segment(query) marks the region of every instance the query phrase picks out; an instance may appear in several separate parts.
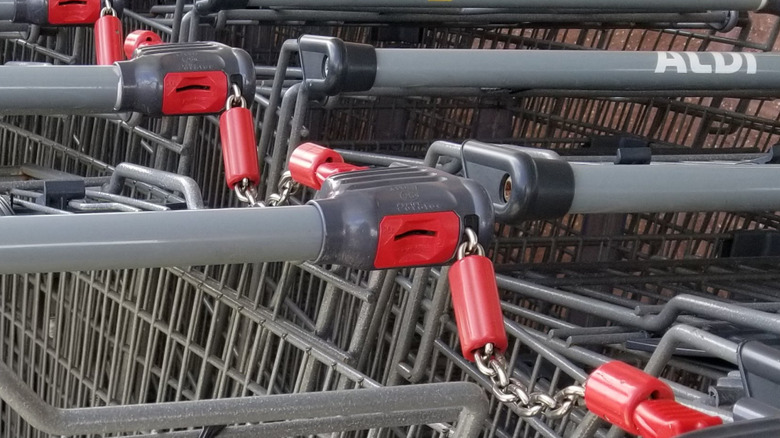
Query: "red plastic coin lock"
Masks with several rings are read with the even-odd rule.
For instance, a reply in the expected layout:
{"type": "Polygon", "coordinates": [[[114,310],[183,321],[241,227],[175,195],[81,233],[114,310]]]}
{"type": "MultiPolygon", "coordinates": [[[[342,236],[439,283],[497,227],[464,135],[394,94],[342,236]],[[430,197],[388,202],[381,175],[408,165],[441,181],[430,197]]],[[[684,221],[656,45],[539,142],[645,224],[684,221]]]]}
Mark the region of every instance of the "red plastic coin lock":
{"type": "Polygon", "coordinates": [[[489,343],[493,344],[495,351],[500,353],[506,350],[508,344],[492,261],[486,257],[479,255],[469,255],[455,262],[449,270],[448,278],[450,283],[453,307],[463,356],[473,362],[475,353],[489,343]]]}
{"type": "Polygon", "coordinates": [[[119,18],[113,15],[104,15],[95,22],[94,31],[96,60],[96,64],[101,65],[110,65],[116,62],[124,59],[123,52],[123,37],[122,24],[119,18]]]}
{"type": "Polygon", "coordinates": [[[638,434],[644,438],[673,438],[688,432],[716,425],[722,424],[722,420],[718,417],[711,416],[685,406],[673,400],[648,400],[638,405],[634,415],[634,421],[636,425],[638,434]]]}
{"type": "Polygon", "coordinates": [[[125,38],[124,45],[124,52],[127,59],[131,59],[136,49],[143,47],[160,44],[163,42],[160,36],[154,32],[146,30],[137,30],[132,32],[125,38]]]}
{"type": "Polygon", "coordinates": [[[260,183],[260,175],[254,130],[254,123],[251,112],[247,108],[235,107],[226,110],[221,116],[219,121],[225,176],[227,185],[232,190],[246,178],[253,187],[260,183]]]}
{"type": "Polygon", "coordinates": [[[379,269],[403,266],[416,266],[442,264],[451,259],[457,247],[460,233],[460,218],[453,212],[435,212],[386,216],[380,221],[378,241],[374,266],[379,269]]]}
{"type": "Polygon", "coordinates": [[[81,0],[77,1],[71,0],[48,0],[48,23],[54,25],[64,25],[93,24],[100,18],[101,4],[101,0],[81,0]]]}
{"type": "Polygon", "coordinates": [[[288,166],[292,179],[305,186],[318,190],[322,187],[323,181],[329,177],[336,174],[346,172],[366,169],[366,168],[345,163],[341,155],[331,149],[317,145],[313,143],[305,143],[298,146],[293,152],[288,162],[288,166]]]}
{"type": "Polygon", "coordinates": [[[596,415],[625,430],[632,433],[638,433],[633,416],[634,412],[639,404],[650,399],[661,399],[674,400],[674,394],[670,387],[658,379],[634,367],[619,361],[611,361],[599,367],[591,373],[586,383],[585,400],[587,408],[596,415]]]}
{"type": "Polygon", "coordinates": [[[176,72],[166,74],[163,80],[163,89],[162,112],[166,115],[201,114],[218,113],[224,108],[228,93],[228,79],[223,71],[194,71],[192,72],[176,72]]]}
{"type": "Polygon", "coordinates": [[[670,387],[658,379],[638,369],[620,361],[613,361],[599,367],[590,374],[585,386],[585,402],[588,409],[601,418],[631,433],[647,438],[669,438],[704,427],[721,423],[720,419],[686,407],[674,400],[674,393],[670,387]]]}

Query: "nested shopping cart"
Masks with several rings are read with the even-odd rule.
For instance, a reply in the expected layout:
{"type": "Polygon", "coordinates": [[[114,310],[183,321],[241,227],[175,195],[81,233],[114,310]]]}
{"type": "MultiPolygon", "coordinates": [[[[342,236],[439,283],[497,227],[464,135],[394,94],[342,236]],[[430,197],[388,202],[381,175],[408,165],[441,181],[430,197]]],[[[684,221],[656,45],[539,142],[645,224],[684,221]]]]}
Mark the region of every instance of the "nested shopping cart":
{"type": "MultiPolygon", "coordinates": [[[[370,270],[363,259],[300,262],[319,255],[321,217],[314,214],[311,189],[295,192],[281,172],[303,138],[337,147],[351,164],[377,166],[372,172],[399,172],[389,164],[421,165],[428,149],[461,150],[469,137],[494,145],[546,146],[566,155],[607,149],[609,156],[589,157],[591,165],[634,156],[621,166],[646,166],[648,148],[654,164],[673,148],[670,161],[743,161],[746,166],[772,166],[768,148],[776,142],[777,115],[766,101],[754,98],[572,97],[513,92],[403,93],[342,95],[300,109],[290,128],[282,110],[272,125],[261,123],[265,114],[276,113],[270,74],[285,41],[307,32],[275,16],[241,15],[242,8],[199,16],[194,39],[220,38],[251,53],[260,82],[257,96],[246,95],[260,134],[284,147],[260,156],[264,163],[262,187],[291,206],[59,216],[19,210],[5,228],[7,246],[15,242],[41,254],[33,268],[28,258],[5,256],[3,280],[3,432],[6,436],[73,435],[137,433],[161,436],[291,436],[360,430],[368,435],[615,436],[620,433],[577,406],[560,419],[522,415],[525,405],[499,403],[490,380],[464,358],[450,309],[447,266],[370,270]],[[715,148],[731,149],[705,158],[693,153],[715,148]],[[175,263],[194,267],[131,268],[175,263]]],[[[752,416],[772,416],[772,405],[754,384],[734,381],[751,375],[750,358],[771,358],[776,315],[775,214],[766,213],[681,212],[680,203],[665,213],[559,211],[539,219],[478,225],[495,239],[479,235],[493,261],[508,333],[507,370],[531,393],[555,394],[561,389],[582,384],[594,368],[616,358],[663,377],[678,399],[705,415],[730,420],[738,415],[730,407],[750,394],[752,416]]],[[[11,188],[30,202],[46,186],[45,175],[31,163],[86,178],[100,193],[142,199],[153,204],[182,203],[176,197],[160,198],[157,190],[113,192],[110,176],[141,169],[120,162],[191,176],[202,189],[206,207],[240,206],[236,193],[225,186],[218,117],[151,117],[9,116],[6,165],[18,165],[11,188]],[[68,159],[31,151],[40,142],[68,159]]],[[[327,33],[376,46],[389,45],[472,48],[572,48],[747,51],[771,50],[774,38],[752,34],[745,18],[729,34],[668,28],[650,30],[481,27],[422,22],[415,32],[388,37],[363,26],[328,26],[327,33]]],[[[186,28],[180,21],[191,10],[180,2],[124,12],[125,28],[155,30],[166,40],[186,28]]],[[[284,70],[284,90],[301,81],[305,72],[294,62],[284,70]]],[[[459,172],[457,161],[442,153],[441,171],[459,172]]],[[[406,238],[426,238],[425,229],[400,232],[406,238]]],[[[474,190],[480,176],[473,173],[463,187],[474,190]]],[[[292,100],[287,117],[308,100],[292,100]]],[[[746,1],[739,9],[757,9],[746,1]]],[[[723,62],[733,66],[738,54],[723,62]]],[[[262,3],[244,5],[258,11],[262,3]]]]}

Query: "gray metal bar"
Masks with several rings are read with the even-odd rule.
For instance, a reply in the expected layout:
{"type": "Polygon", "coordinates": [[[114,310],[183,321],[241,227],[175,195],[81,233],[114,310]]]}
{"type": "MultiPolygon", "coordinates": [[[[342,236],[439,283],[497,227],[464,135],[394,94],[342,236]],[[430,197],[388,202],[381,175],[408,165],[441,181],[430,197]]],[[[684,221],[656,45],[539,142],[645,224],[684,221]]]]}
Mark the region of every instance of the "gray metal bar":
{"type": "Polygon", "coordinates": [[[184,196],[186,202],[189,209],[203,209],[204,206],[200,189],[196,182],[192,178],[177,174],[128,163],[121,163],[115,168],[110,181],[104,189],[107,192],[113,194],[120,194],[126,178],[150,184],[171,190],[180,191],[184,196]]]}
{"type": "Polygon", "coordinates": [[[574,174],[574,197],[569,212],[574,213],[621,213],[650,211],[655,212],[700,211],[760,211],[780,209],[780,166],[770,165],[699,163],[662,163],[646,165],[626,165],[570,163],[574,174]]]}
{"type": "Polygon", "coordinates": [[[726,29],[730,21],[734,21],[730,11],[718,11],[686,14],[670,13],[642,14],[634,13],[610,13],[605,11],[598,13],[514,13],[499,9],[485,9],[475,13],[463,13],[464,9],[439,9],[434,12],[423,12],[418,9],[398,10],[393,12],[326,10],[318,3],[316,7],[311,9],[267,9],[227,10],[222,12],[229,25],[231,21],[244,22],[248,20],[274,23],[303,20],[311,22],[325,22],[332,21],[354,23],[402,23],[407,24],[418,23],[473,25],[515,24],[520,23],[536,26],[565,23],[575,26],[614,25],[638,23],[644,27],[674,27],[684,24],[686,28],[705,27],[726,29]]]}
{"type": "Polygon", "coordinates": [[[0,66],[0,114],[23,114],[27,113],[44,114],[94,114],[115,112],[118,107],[121,96],[120,92],[121,76],[119,68],[115,66],[67,66],[45,65],[28,65],[24,66],[0,66]]]}
{"type": "Polygon", "coordinates": [[[761,91],[764,95],[777,93],[780,80],[780,55],[769,53],[671,52],[626,52],[559,50],[483,50],[461,49],[376,49],[377,69],[374,87],[398,87],[410,89],[424,89],[428,87],[475,87],[517,89],[582,90],[646,91],[663,90],[663,93],[708,90],[761,91]]]}
{"type": "Polygon", "coordinates": [[[0,20],[5,21],[9,21],[13,20],[16,13],[16,0],[0,0],[0,20]]]}
{"type": "Polygon", "coordinates": [[[0,273],[49,272],[84,270],[259,262],[312,260],[318,258],[324,237],[323,224],[318,208],[312,206],[232,209],[74,215],[7,217],[0,218],[0,273]]]}
{"type": "MultiPolygon", "coordinates": [[[[459,420],[460,437],[477,437],[488,410],[484,392],[476,384],[460,382],[413,386],[279,395],[263,397],[251,397],[88,408],[58,409],[47,404],[12,372],[7,365],[0,363],[0,398],[32,426],[49,434],[66,436],[191,427],[219,424],[270,422],[294,419],[320,419],[347,417],[352,419],[351,426],[361,429],[368,428],[385,414],[424,412],[432,413],[424,420],[445,421],[459,420]]],[[[313,422],[311,431],[321,431],[316,426],[317,422],[313,422]]]]}
{"type": "Polygon", "coordinates": [[[747,308],[736,304],[726,305],[721,301],[685,294],[678,295],[670,299],[659,313],[654,315],[637,315],[630,309],[573,293],[551,288],[503,275],[496,275],[498,287],[529,297],[539,299],[552,304],[556,304],[590,313],[623,325],[641,328],[650,331],[660,331],[671,327],[680,315],[685,313],[722,321],[727,321],[745,327],[751,327],[771,333],[780,334],[780,315],[747,308]]]}
{"type": "Polygon", "coordinates": [[[712,355],[733,364],[737,365],[737,349],[738,345],[734,342],[725,339],[712,334],[704,330],[681,324],[682,325],[676,325],[667,330],[646,365],[644,371],[654,376],[658,376],[672,357],[676,348],[681,344],[687,345],[702,349],[712,355]]]}
{"type": "Polygon", "coordinates": [[[250,0],[249,5],[255,7],[314,7],[334,9],[349,8],[365,9],[370,8],[503,8],[517,10],[549,11],[565,9],[582,11],[607,10],[613,12],[639,11],[644,12],[698,12],[710,10],[731,10],[754,11],[764,8],[769,2],[765,0],[700,0],[693,2],[683,2],[675,0],[655,0],[651,2],[643,0],[485,0],[449,0],[445,1],[413,0],[332,0],[327,3],[315,0],[250,0]]]}

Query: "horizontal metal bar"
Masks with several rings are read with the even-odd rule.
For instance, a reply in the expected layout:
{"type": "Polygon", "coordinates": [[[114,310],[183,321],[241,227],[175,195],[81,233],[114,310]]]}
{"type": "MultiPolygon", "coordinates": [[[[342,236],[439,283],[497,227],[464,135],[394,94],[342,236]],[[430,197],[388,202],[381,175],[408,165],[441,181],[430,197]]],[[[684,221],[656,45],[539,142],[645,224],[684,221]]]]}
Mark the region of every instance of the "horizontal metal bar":
{"type": "Polygon", "coordinates": [[[0,20],[5,21],[9,21],[13,20],[16,14],[16,0],[0,0],[0,20]]]}
{"type": "Polygon", "coordinates": [[[470,49],[376,49],[377,65],[374,87],[406,88],[412,90],[448,87],[476,87],[523,90],[613,90],[617,92],[660,91],[684,95],[688,92],[711,90],[723,90],[729,92],[762,92],[766,97],[780,92],[777,86],[780,81],[780,54],[768,53],[672,52],[621,52],[574,50],[492,50],[470,49]]]}
{"type": "MultiPolygon", "coordinates": [[[[13,372],[6,364],[0,362],[0,398],[36,429],[54,435],[81,435],[193,427],[222,424],[344,417],[352,418],[351,426],[363,429],[381,421],[382,413],[425,412],[435,413],[424,420],[439,421],[459,420],[458,428],[464,437],[477,437],[487,413],[487,403],[483,392],[476,384],[461,382],[395,387],[266,396],[103,407],[60,409],[48,405],[20,379],[13,372]],[[367,414],[373,414],[370,421],[364,421],[367,414]]],[[[320,431],[314,422],[312,431],[320,431]]]]}
{"type": "Polygon", "coordinates": [[[644,27],[674,27],[679,24],[684,24],[686,28],[702,27],[718,28],[728,26],[732,13],[728,11],[719,11],[683,14],[675,13],[610,13],[606,12],[590,13],[515,13],[500,9],[480,9],[478,13],[464,13],[465,9],[441,9],[425,13],[414,8],[407,10],[395,10],[390,13],[382,11],[356,11],[328,10],[326,6],[322,7],[318,4],[317,8],[307,9],[273,9],[227,10],[222,12],[229,26],[234,21],[250,21],[275,23],[304,20],[308,22],[327,22],[332,21],[359,24],[395,23],[412,24],[443,24],[464,25],[519,24],[537,26],[554,23],[558,24],[565,23],[577,26],[599,25],[638,24],[644,27]]]}
{"type": "Polygon", "coordinates": [[[574,176],[574,196],[569,213],[677,212],[684,211],[763,211],[780,209],[780,166],[765,164],[663,163],[644,165],[626,165],[570,163],[574,176]]]}
{"type": "Polygon", "coordinates": [[[256,208],[129,213],[101,213],[80,215],[28,216],[3,217],[0,229],[0,273],[51,272],[85,270],[261,262],[314,260],[319,256],[324,237],[323,219],[315,206],[295,206],[291,207],[256,208]]]}
{"type": "Polygon", "coordinates": [[[89,114],[110,113],[119,107],[121,76],[118,66],[79,66],[33,65],[15,66],[0,66],[0,114],[89,114]]]}
{"type": "Polygon", "coordinates": [[[503,275],[497,275],[496,279],[499,287],[521,295],[578,310],[607,319],[618,324],[639,328],[650,331],[663,331],[672,326],[680,315],[684,313],[719,321],[726,321],[744,327],[749,327],[780,335],[780,315],[747,308],[733,302],[726,302],[685,294],[678,295],[670,299],[658,314],[648,315],[638,315],[631,309],[574,293],[543,286],[530,282],[503,275]]]}
{"type": "Polygon", "coordinates": [[[349,8],[365,9],[370,8],[505,8],[515,10],[542,11],[576,10],[583,11],[604,10],[614,12],[638,11],[645,12],[698,12],[712,10],[731,10],[754,11],[762,9],[769,3],[765,0],[701,0],[693,2],[683,2],[676,0],[571,0],[452,0],[442,1],[420,0],[331,0],[326,3],[316,0],[249,0],[249,6],[256,7],[313,7],[334,9],[349,8]]]}

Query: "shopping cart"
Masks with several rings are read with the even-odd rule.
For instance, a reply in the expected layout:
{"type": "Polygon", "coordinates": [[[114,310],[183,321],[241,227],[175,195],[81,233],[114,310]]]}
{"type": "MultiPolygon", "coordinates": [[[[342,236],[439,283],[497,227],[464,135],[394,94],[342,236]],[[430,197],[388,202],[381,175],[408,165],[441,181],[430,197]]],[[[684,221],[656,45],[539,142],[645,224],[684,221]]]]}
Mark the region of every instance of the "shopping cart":
{"type": "MultiPolygon", "coordinates": [[[[575,430],[615,434],[577,405],[563,420],[522,419],[517,407],[491,401],[491,420],[483,421],[482,388],[441,383],[467,379],[489,389],[491,382],[462,357],[456,329],[450,318],[446,267],[404,268],[376,271],[350,264],[275,263],[271,260],[315,258],[320,248],[313,211],[302,206],[314,193],[277,185],[281,172],[265,185],[293,206],[177,212],[89,214],[74,219],[44,214],[14,219],[5,231],[43,230],[40,243],[61,243],[62,253],[50,266],[8,261],[3,267],[27,273],[3,276],[3,364],[22,380],[6,379],[4,433],[8,436],[40,435],[17,415],[21,413],[38,429],[57,434],[159,433],[170,436],[200,436],[199,426],[264,422],[260,425],[227,427],[222,436],[297,435],[378,428],[365,434],[424,436],[449,434],[450,430],[501,436],[573,436],[575,430]],[[125,259],[114,258],[111,243],[133,232],[149,241],[172,242],[199,237],[200,247],[177,247],[166,254],[156,243],[126,251],[125,259]],[[116,270],[34,274],[29,272],[64,269],[62,262],[86,263],[75,251],[83,244],[92,245],[90,263],[115,263],[116,270]],[[248,265],[219,252],[211,242],[226,243],[234,254],[254,245],[248,265]],[[53,411],[37,401],[60,407],[114,406],[104,410],[53,411]],[[182,264],[217,263],[186,268],[126,268],[169,264],[176,259],[182,264]],[[280,398],[245,396],[288,393],[280,398]],[[161,402],[203,400],[192,405],[161,402]]],[[[678,213],[571,215],[497,226],[497,241],[488,247],[496,266],[510,342],[508,366],[528,389],[554,392],[585,380],[587,372],[618,357],[667,378],[678,399],[707,413],[730,420],[729,402],[711,404],[710,385],[721,399],[734,388],[725,379],[737,361],[735,340],[709,327],[736,324],[772,334],[775,276],[770,231],[747,235],[741,230],[776,226],[776,215],[756,213],[678,213]],[[715,356],[731,365],[683,356],[668,345],[684,338],[703,356],[715,356]],[[741,315],[743,319],[706,311],[715,308],[741,315]],[[765,251],[751,254],[752,242],[762,243],[765,251]]],[[[347,96],[328,108],[299,113],[303,122],[290,131],[293,136],[324,139],[353,153],[349,160],[383,166],[396,162],[418,165],[435,139],[460,145],[468,136],[495,143],[519,142],[552,147],[563,153],[598,142],[592,134],[636,134],[697,149],[755,147],[747,159],[760,159],[776,138],[775,115],[758,100],[633,98],[629,99],[510,96],[347,96]]],[[[81,116],[51,117],[10,118],[24,127],[17,138],[38,138],[107,162],[103,176],[124,160],[191,175],[203,189],[205,204],[216,207],[238,206],[237,197],[225,185],[217,117],[121,121],[81,116]]],[[[425,30],[419,44],[463,47],[612,47],[632,44],[661,50],[687,38],[692,49],[770,48],[746,33],[735,37],[677,30],[646,31],[640,39],[619,43],[619,30],[480,29],[450,30],[425,30]]],[[[270,37],[262,46],[272,65],[284,40],[300,36],[296,26],[280,26],[245,35],[237,14],[220,35],[250,46],[254,36],[270,37]]],[[[177,26],[176,9],[157,8],[172,17],[156,20],[153,14],[124,14],[166,37],[177,26]]],[[[364,42],[377,34],[353,27],[328,29],[364,42]]],[[[256,122],[269,104],[263,95],[255,99],[256,122]]],[[[300,71],[293,66],[284,70],[295,81],[300,71]]],[[[91,176],[49,164],[50,168],[91,176]]],[[[268,77],[262,64],[255,71],[268,77]]]]}

